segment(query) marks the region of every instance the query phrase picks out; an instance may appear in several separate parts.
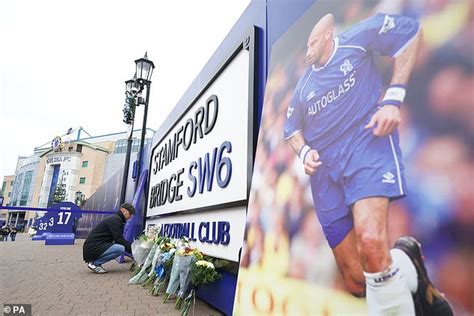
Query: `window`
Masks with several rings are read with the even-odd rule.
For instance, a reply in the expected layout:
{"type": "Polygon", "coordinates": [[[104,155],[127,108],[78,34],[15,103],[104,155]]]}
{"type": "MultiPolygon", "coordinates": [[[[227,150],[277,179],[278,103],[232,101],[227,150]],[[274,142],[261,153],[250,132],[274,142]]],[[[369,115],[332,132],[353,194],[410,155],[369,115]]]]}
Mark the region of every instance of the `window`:
{"type": "Polygon", "coordinates": [[[14,181],[11,181],[10,184],[12,187],[14,185],[14,181]]]}
{"type": "Polygon", "coordinates": [[[120,153],[124,153],[126,152],[127,140],[118,140],[115,144],[114,153],[118,154],[120,153]]]}
{"type": "Polygon", "coordinates": [[[76,148],[76,151],[80,153],[82,152],[82,149],[83,145],[79,144],[78,144],[76,148]]]}
{"type": "Polygon", "coordinates": [[[139,148],[140,140],[138,139],[134,139],[132,145],[132,152],[138,152],[139,148]]]}
{"type": "Polygon", "coordinates": [[[11,193],[13,192],[9,192],[8,195],[8,197],[11,197],[11,193]]]}
{"type": "Polygon", "coordinates": [[[80,180],[79,184],[80,183],[81,184],[85,184],[86,182],[86,178],[85,177],[81,177],[80,180]]]}
{"type": "Polygon", "coordinates": [[[33,171],[28,171],[25,173],[25,177],[23,183],[23,187],[21,192],[20,201],[20,206],[22,206],[27,205],[30,188],[32,180],[32,175],[33,171]]]}
{"type": "Polygon", "coordinates": [[[83,161],[82,164],[82,168],[87,168],[88,166],[88,161],[83,161]]]}

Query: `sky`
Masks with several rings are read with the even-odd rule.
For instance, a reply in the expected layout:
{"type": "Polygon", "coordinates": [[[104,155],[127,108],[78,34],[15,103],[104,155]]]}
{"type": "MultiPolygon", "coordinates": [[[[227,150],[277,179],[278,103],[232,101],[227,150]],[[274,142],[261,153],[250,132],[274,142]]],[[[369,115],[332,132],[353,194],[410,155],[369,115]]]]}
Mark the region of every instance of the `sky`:
{"type": "MultiPolygon", "coordinates": [[[[125,86],[124,81],[132,78],[135,71],[135,60],[144,56],[145,51],[155,65],[151,86],[147,127],[157,130],[161,124],[196,77],[249,4],[250,0],[201,0],[197,1],[171,0],[162,1],[142,0],[127,1],[117,0],[88,0],[74,1],[52,0],[0,1],[0,26],[2,43],[0,53],[0,178],[14,174],[18,156],[32,156],[34,148],[49,142],[56,136],[65,134],[69,128],[81,126],[93,136],[123,131],[128,127],[122,122],[125,86]]],[[[141,128],[143,110],[141,106],[137,111],[135,127],[141,128]]]]}

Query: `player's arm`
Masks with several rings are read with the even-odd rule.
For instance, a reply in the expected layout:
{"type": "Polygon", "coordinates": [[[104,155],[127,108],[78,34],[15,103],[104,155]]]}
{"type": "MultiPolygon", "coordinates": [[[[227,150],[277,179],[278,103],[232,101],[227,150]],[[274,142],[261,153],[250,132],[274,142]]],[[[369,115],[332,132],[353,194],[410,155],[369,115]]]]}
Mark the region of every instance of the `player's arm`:
{"type": "Polygon", "coordinates": [[[316,150],[311,148],[305,144],[304,137],[300,131],[292,136],[287,140],[290,146],[294,152],[298,155],[304,166],[305,172],[308,175],[313,175],[316,171],[321,165],[323,163],[318,159],[320,159],[319,154],[316,150]]]}
{"type": "Polygon", "coordinates": [[[304,166],[305,173],[312,176],[316,171],[318,167],[322,164],[319,160],[320,158],[318,152],[314,149],[310,148],[305,142],[303,134],[304,125],[304,113],[301,106],[299,96],[300,94],[298,89],[295,89],[292,99],[289,105],[284,126],[284,138],[289,144],[293,151],[298,155],[304,166]]]}
{"type": "Polygon", "coordinates": [[[408,81],[415,64],[422,41],[422,30],[420,26],[417,32],[402,50],[401,52],[394,55],[394,66],[391,84],[386,91],[383,99],[380,105],[381,107],[373,116],[365,128],[371,128],[375,126],[373,131],[374,135],[382,137],[391,134],[398,126],[400,122],[400,111],[399,109],[403,102],[406,92],[406,85],[408,81]]]}
{"type": "Polygon", "coordinates": [[[402,85],[407,85],[408,81],[417,59],[419,51],[421,46],[423,33],[421,27],[420,27],[417,33],[413,39],[410,44],[402,53],[395,57],[393,73],[391,81],[391,85],[399,84],[402,85]]]}

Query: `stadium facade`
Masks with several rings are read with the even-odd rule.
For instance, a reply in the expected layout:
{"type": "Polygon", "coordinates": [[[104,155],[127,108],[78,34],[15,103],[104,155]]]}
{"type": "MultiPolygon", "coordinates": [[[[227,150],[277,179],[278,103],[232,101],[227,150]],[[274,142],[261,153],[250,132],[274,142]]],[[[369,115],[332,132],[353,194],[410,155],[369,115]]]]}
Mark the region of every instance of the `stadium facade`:
{"type": "MultiPolygon", "coordinates": [[[[70,128],[66,134],[55,137],[51,140],[33,149],[33,155],[26,157],[19,157],[14,175],[4,177],[2,191],[5,206],[45,208],[54,202],[55,197],[67,201],[78,203],[82,203],[90,197],[97,189],[117,172],[121,172],[125,159],[127,140],[126,142],[127,132],[121,132],[95,136],[91,136],[82,126],[74,129],[70,128]]],[[[0,217],[7,225],[27,227],[32,223],[36,212],[10,210],[1,212],[0,217]]],[[[139,146],[141,130],[137,129],[133,133],[132,153],[131,161],[135,161],[139,146]]],[[[147,128],[145,146],[153,135],[154,131],[147,128]]]]}

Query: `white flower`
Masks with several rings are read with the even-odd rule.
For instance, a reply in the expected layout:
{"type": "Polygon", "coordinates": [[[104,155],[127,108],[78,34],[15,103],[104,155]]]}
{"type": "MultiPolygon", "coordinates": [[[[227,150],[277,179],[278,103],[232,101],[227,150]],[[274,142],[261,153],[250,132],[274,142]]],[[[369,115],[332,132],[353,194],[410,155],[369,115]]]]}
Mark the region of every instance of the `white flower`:
{"type": "Polygon", "coordinates": [[[204,260],[200,260],[195,263],[195,264],[199,266],[205,266],[203,267],[214,269],[214,265],[210,262],[204,260]]]}
{"type": "Polygon", "coordinates": [[[148,239],[153,239],[160,234],[161,226],[153,226],[148,229],[145,234],[148,239]]]}

